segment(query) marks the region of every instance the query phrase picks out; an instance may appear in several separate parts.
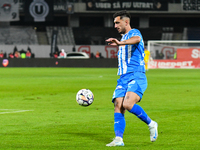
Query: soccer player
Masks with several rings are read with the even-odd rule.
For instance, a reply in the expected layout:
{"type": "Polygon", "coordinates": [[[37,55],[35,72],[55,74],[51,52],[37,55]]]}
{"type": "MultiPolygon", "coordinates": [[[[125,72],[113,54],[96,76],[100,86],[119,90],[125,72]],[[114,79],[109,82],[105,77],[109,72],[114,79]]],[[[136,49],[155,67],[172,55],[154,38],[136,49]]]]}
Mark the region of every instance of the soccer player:
{"type": "Polygon", "coordinates": [[[144,45],[142,35],[138,29],[132,29],[130,25],[130,20],[131,16],[126,10],[117,12],[113,15],[115,28],[118,30],[119,34],[123,35],[120,42],[115,38],[110,38],[105,40],[111,45],[119,46],[118,57],[118,75],[121,77],[117,81],[117,85],[113,95],[112,101],[114,104],[115,109],[114,110],[114,126],[115,136],[116,136],[112,142],[105,146],[124,146],[123,137],[124,132],[126,124],[124,114],[126,110],[138,117],[141,121],[145,122],[148,126],[150,131],[150,140],[153,142],[157,140],[158,134],[157,128],[158,124],[149,117],[142,107],[135,103],[140,102],[142,98],[143,94],[147,87],[147,81],[145,73],[144,60],[144,45]]]}

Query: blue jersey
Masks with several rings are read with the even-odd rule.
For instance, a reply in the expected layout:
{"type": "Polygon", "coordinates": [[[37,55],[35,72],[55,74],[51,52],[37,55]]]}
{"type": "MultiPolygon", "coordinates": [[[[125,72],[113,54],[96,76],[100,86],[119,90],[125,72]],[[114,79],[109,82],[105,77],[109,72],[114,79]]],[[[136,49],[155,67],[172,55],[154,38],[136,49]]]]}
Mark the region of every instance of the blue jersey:
{"type": "Polygon", "coordinates": [[[137,29],[132,29],[127,33],[123,35],[121,41],[123,41],[129,39],[134,36],[140,36],[141,40],[139,43],[131,45],[123,45],[119,46],[118,57],[118,75],[121,75],[126,74],[132,72],[137,72],[137,71],[141,72],[145,72],[144,54],[144,45],[143,38],[139,30],[137,29]]]}

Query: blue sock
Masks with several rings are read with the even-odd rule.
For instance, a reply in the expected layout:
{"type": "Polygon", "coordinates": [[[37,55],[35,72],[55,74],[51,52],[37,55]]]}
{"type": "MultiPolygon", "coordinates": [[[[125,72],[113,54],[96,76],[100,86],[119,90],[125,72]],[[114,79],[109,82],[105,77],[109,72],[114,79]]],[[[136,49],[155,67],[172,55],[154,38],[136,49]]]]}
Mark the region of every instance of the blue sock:
{"type": "Polygon", "coordinates": [[[143,121],[148,125],[151,121],[151,120],[146,113],[142,108],[142,107],[136,104],[135,103],[131,110],[129,110],[129,112],[135,114],[139,119],[143,121]]]}
{"type": "Polygon", "coordinates": [[[120,113],[114,113],[114,127],[115,135],[120,137],[123,138],[123,134],[125,129],[126,124],[124,116],[124,114],[120,113]]]}

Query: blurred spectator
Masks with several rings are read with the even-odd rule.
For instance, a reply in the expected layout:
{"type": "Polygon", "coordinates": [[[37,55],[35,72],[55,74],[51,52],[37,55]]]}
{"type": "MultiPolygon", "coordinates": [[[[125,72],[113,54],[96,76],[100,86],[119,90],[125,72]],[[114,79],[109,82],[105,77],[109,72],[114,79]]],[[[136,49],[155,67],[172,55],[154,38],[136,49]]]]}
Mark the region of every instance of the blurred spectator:
{"type": "Polygon", "coordinates": [[[164,57],[164,55],[161,51],[160,54],[158,50],[156,50],[156,51],[156,55],[155,59],[163,59],[164,57]]]}
{"type": "Polygon", "coordinates": [[[73,52],[77,51],[76,50],[75,46],[73,46],[72,51],[73,52]]]}
{"type": "Polygon", "coordinates": [[[94,58],[94,54],[92,52],[90,55],[90,58],[94,58]]]}
{"type": "Polygon", "coordinates": [[[174,55],[174,59],[177,59],[177,52],[175,52],[174,55]]]}
{"type": "Polygon", "coordinates": [[[35,54],[33,53],[31,53],[31,58],[35,58],[35,54]]]}
{"type": "Polygon", "coordinates": [[[7,53],[5,51],[4,55],[4,58],[7,58],[7,53]]]}
{"type": "Polygon", "coordinates": [[[22,48],[19,52],[21,53],[19,54],[25,53],[27,52],[23,49],[22,48]]]}
{"type": "Polygon", "coordinates": [[[31,58],[31,53],[28,49],[26,53],[26,58],[31,58]]]}
{"type": "Polygon", "coordinates": [[[21,56],[19,52],[17,51],[15,51],[14,56],[14,58],[21,58],[21,56]]]}
{"type": "Polygon", "coordinates": [[[21,58],[24,59],[26,58],[26,54],[25,53],[21,53],[21,58]]]}
{"type": "Polygon", "coordinates": [[[58,53],[57,50],[54,54],[54,58],[58,58],[58,53]]]}
{"type": "Polygon", "coordinates": [[[66,58],[66,51],[65,53],[64,49],[62,49],[60,54],[59,57],[60,58],[66,58]]]}
{"type": "Polygon", "coordinates": [[[17,47],[15,46],[13,50],[13,54],[15,54],[16,51],[18,51],[17,47]]]}
{"type": "Polygon", "coordinates": [[[14,58],[14,57],[13,53],[9,53],[9,58],[14,58]]]}
{"type": "Polygon", "coordinates": [[[103,58],[100,52],[98,51],[97,50],[95,57],[96,58],[103,58]]]}
{"type": "Polygon", "coordinates": [[[145,70],[148,70],[148,65],[150,56],[150,52],[151,51],[147,50],[146,46],[144,51],[145,55],[144,59],[145,65],[145,70]]]}
{"type": "Polygon", "coordinates": [[[29,46],[28,45],[27,52],[28,50],[31,54],[31,50],[29,46]]]}
{"type": "Polygon", "coordinates": [[[2,49],[0,53],[0,58],[4,58],[4,54],[2,49]]]}
{"type": "Polygon", "coordinates": [[[29,50],[30,54],[29,53],[30,57],[27,58],[35,58],[35,54],[32,52],[30,47],[28,46],[26,54],[29,50]]]}
{"type": "Polygon", "coordinates": [[[60,51],[59,50],[58,46],[55,47],[55,52],[54,53],[50,53],[50,57],[53,58],[59,58],[60,51]]]}
{"type": "Polygon", "coordinates": [[[26,51],[23,49],[20,51],[19,52],[21,56],[21,58],[24,58],[22,59],[26,58],[26,51]]]}
{"type": "Polygon", "coordinates": [[[95,57],[96,58],[100,58],[100,54],[97,50],[95,57]]]}

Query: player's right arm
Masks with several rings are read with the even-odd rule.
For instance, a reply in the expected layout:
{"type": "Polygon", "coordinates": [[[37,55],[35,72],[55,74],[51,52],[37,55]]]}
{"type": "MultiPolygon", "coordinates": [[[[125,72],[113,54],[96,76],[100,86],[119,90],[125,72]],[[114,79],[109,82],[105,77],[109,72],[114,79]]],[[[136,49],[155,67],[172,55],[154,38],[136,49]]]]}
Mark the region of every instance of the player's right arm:
{"type": "Polygon", "coordinates": [[[140,36],[134,36],[126,40],[122,41],[120,41],[120,45],[131,45],[136,44],[140,42],[141,38],[140,36]]]}
{"type": "Polygon", "coordinates": [[[117,46],[122,45],[131,45],[136,44],[140,42],[141,38],[140,36],[134,36],[126,40],[122,41],[118,41],[118,40],[114,38],[110,38],[105,41],[110,43],[107,44],[115,46],[119,45],[117,46]]]}

